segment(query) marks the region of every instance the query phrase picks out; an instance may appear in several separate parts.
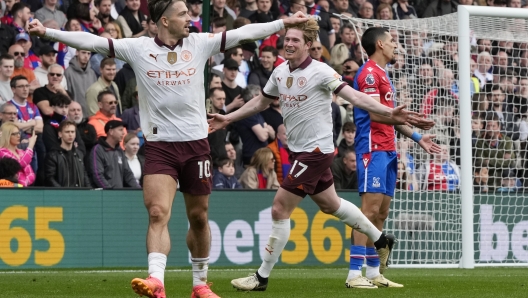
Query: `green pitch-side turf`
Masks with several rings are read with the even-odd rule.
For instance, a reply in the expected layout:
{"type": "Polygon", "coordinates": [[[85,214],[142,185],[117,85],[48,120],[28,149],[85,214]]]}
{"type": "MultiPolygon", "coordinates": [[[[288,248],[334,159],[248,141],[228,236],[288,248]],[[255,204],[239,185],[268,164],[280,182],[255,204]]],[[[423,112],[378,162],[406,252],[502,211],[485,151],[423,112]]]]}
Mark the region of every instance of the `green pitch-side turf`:
{"type": "MultiPolygon", "coordinates": [[[[212,269],[209,273],[209,280],[214,283],[212,288],[220,297],[263,297],[326,297],[417,297],[422,298],[445,297],[507,297],[528,297],[528,268],[523,268],[480,268],[471,270],[455,269],[389,269],[385,277],[405,285],[403,289],[389,288],[370,290],[347,289],[344,285],[347,273],[347,268],[281,268],[273,271],[268,288],[265,292],[237,292],[230,284],[231,279],[245,276],[255,271],[251,269],[212,269]]],[[[130,280],[135,277],[144,277],[147,272],[139,270],[120,271],[61,270],[57,271],[0,271],[0,297],[52,297],[56,298],[65,297],[137,297],[130,288],[130,280]]],[[[189,297],[191,292],[191,272],[187,270],[170,270],[165,277],[167,297],[189,297]]]]}

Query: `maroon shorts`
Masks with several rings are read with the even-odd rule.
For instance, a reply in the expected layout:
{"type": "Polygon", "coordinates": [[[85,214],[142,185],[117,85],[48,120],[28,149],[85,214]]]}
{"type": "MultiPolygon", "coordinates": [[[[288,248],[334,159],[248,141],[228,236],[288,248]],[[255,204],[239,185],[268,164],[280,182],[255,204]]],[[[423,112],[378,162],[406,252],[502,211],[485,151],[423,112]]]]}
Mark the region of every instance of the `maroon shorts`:
{"type": "Polygon", "coordinates": [[[325,190],[333,184],[333,177],[330,168],[334,158],[334,153],[326,154],[319,152],[303,152],[299,153],[291,152],[289,158],[291,165],[291,169],[287,176],[283,181],[281,187],[294,194],[303,197],[310,195],[317,194],[325,190]]]}
{"type": "Polygon", "coordinates": [[[206,195],[211,193],[212,185],[212,168],[209,143],[207,139],[182,142],[145,142],[145,167],[144,171],[145,175],[154,174],[162,174],[169,175],[179,182],[181,192],[193,195],[206,195]]]}

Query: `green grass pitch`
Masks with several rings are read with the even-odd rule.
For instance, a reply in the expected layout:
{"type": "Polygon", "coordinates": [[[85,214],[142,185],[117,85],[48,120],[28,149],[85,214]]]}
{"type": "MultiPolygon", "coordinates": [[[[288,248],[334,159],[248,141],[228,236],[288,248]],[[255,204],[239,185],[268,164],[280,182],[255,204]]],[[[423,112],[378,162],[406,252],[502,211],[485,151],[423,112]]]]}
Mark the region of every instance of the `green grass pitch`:
{"type": "MultiPolygon", "coordinates": [[[[242,297],[246,298],[283,297],[355,297],[417,297],[421,298],[446,297],[460,297],[464,298],[475,297],[528,297],[528,268],[479,268],[471,270],[455,269],[389,269],[385,277],[405,285],[404,289],[389,288],[370,290],[346,289],[344,284],[347,273],[347,268],[295,268],[281,267],[273,270],[267,292],[237,292],[230,284],[231,279],[245,276],[255,269],[210,269],[209,280],[214,283],[212,288],[220,297],[242,297]]],[[[62,270],[54,271],[43,270],[41,271],[0,271],[0,297],[52,297],[56,298],[65,297],[137,297],[128,285],[133,277],[145,277],[145,270],[62,270]]],[[[175,269],[168,271],[165,276],[167,297],[189,297],[191,289],[191,272],[186,269],[179,270],[175,269]]]]}

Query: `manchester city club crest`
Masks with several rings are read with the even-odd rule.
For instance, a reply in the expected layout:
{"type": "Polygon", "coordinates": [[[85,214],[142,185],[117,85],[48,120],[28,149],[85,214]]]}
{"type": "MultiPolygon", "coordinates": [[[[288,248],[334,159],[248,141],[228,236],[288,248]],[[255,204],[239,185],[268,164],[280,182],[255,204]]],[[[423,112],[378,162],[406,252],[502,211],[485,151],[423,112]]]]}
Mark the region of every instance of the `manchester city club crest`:
{"type": "Polygon", "coordinates": [[[177,62],[177,53],[175,52],[168,52],[167,57],[167,61],[171,64],[173,64],[177,62]]]}
{"type": "Polygon", "coordinates": [[[374,85],[375,81],[374,76],[372,74],[368,74],[365,79],[365,82],[369,85],[374,85]]]}
{"type": "Polygon", "coordinates": [[[293,82],[293,77],[289,76],[291,77],[288,77],[286,82],[286,86],[289,88],[292,86],[293,82]]]}

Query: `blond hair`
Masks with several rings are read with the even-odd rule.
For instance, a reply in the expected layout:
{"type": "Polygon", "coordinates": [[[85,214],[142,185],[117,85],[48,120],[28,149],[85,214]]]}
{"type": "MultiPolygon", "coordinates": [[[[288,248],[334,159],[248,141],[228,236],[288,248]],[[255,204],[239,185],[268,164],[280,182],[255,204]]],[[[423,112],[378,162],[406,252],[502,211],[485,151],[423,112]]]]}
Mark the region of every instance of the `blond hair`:
{"type": "Polygon", "coordinates": [[[316,20],[315,19],[310,17],[307,22],[287,25],[285,26],[286,32],[290,29],[296,29],[302,31],[305,43],[316,41],[317,41],[318,34],[319,30],[319,26],[316,20]]]}
{"type": "Polygon", "coordinates": [[[0,140],[0,148],[8,148],[10,145],[10,139],[11,135],[16,128],[18,131],[18,128],[14,123],[10,122],[5,122],[7,123],[2,124],[0,128],[1,133],[0,140]]]}
{"type": "Polygon", "coordinates": [[[249,167],[253,167],[258,171],[260,171],[267,176],[271,173],[270,172],[269,168],[268,170],[269,160],[274,157],[273,153],[271,149],[267,147],[262,147],[264,148],[261,148],[256,151],[251,159],[249,167]]]}

